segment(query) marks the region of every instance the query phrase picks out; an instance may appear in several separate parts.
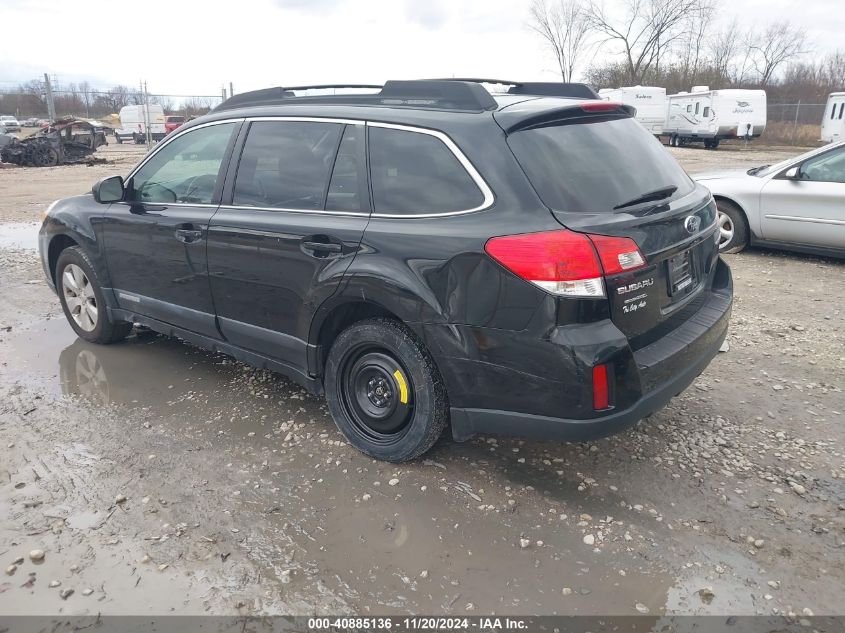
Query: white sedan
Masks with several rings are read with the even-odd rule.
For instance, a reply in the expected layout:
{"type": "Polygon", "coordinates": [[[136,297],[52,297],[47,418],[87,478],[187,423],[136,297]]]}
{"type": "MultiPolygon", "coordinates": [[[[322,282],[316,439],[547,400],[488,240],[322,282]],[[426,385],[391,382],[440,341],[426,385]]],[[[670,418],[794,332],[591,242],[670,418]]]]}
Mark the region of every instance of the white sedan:
{"type": "Polygon", "coordinates": [[[21,126],[17,119],[13,116],[5,115],[0,117],[0,122],[7,131],[21,131],[21,126]]]}
{"type": "Polygon", "coordinates": [[[766,165],[742,171],[701,174],[692,177],[711,190],[717,203],[720,231],[720,251],[730,253],[739,252],[749,244],[767,246],[824,255],[845,257],[845,141],[833,143],[774,165],[766,165]]]}

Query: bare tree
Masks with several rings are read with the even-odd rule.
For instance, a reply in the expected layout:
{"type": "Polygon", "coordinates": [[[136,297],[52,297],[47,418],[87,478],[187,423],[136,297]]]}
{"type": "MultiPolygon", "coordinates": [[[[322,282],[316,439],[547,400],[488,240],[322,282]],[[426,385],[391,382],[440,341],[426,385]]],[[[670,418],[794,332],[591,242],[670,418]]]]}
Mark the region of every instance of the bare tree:
{"type": "Polygon", "coordinates": [[[752,63],[759,77],[759,84],[764,87],[770,82],[780,66],[797,58],[807,52],[806,43],[806,32],[801,28],[793,27],[785,21],[771,23],[757,40],[750,47],[752,63]]]}
{"type": "Polygon", "coordinates": [[[173,99],[168,96],[162,95],[157,95],[151,98],[150,103],[156,103],[161,106],[165,114],[171,114],[175,111],[175,107],[173,99]]]}
{"type": "Polygon", "coordinates": [[[205,114],[210,111],[213,107],[219,103],[219,98],[209,97],[190,97],[182,100],[178,110],[184,112],[186,116],[199,115],[205,114]]]}
{"type": "Polygon", "coordinates": [[[529,27],[538,34],[555,57],[563,82],[572,81],[577,64],[587,48],[586,44],[590,28],[590,24],[580,0],[552,0],[552,4],[547,4],[546,0],[531,0],[529,27]]]}
{"type": "Polygon", "coordinates": [[[823,72],[829,88],[832,91],[845,87],[845,53],[838,50],[826,56],[822,63],[824,68],[823,72]]]}
{"type": "Polygon", "coordinates": [[[106,91],[97,94],[97,102],[105,109],[109,112],[116,113],[123,107],[130,103],[130,89],[123,85],[118,85],[106,91]]]}
{"type": "Polygon", "coordinates": [[[91,111],[92,91],[89,83],[86,81],[79,84],[79,88],[85,105],[86,117],[91,117],[91,111]]]}
{"type": "Polygon", "coordinates": [[[723,28],[711,34],[706,44],[707,52],[713,65],[718,73],[726,77],[731,76],[732,66],[740,48],[741,31],[738,20],[735,18],[723,28]]]}
{"type": "Polygon", "coordinates": [[[652,68],[659,68],[661,58],[684,33],[683,24],[691,12],[703,10],[713,0],[625,0],[621,11],[615,10],[608,11],[602,3],[592,0],[586,10],[588,21],[592,28],[604,36],[604,42],[616,45],[621,48],[628,71],[628,81],[640,83],[652,68]]]}
{"type": "Polygon", "coordinates": [[[681,46],[684,71],[683,75],[684,83],[692,84],[699,73],[701,63],[704,56],[706,43],[710,37],[710,29],[716,6],[709,0],[699,0],[696,7],[688,13],[685,22],[685,30],[679,43],[681,46]]]}

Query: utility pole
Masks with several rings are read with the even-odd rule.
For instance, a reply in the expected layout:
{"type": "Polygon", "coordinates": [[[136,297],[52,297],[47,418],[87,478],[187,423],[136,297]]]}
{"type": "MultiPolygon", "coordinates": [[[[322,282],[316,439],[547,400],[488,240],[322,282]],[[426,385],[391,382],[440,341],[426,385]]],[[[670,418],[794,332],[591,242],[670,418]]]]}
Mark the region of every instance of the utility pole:
{"type": "Polygon", "coordinates": [[[227,95],[225,85],[221,87],[221,97],[224,102],[227,98],[227,95]]]}
{"type": "Polygon", "coordinates": [[[56,113],[54,100],[52,90],[50,79],[48,74],[44,73],[45,88],[46,94],[48,113],[48,117],[51,123],[56,120],[56,113]]]}
{"type": "Polygon", "coordinates": [[[229,97],[232,97],[234,93],[233,92],[233,84],[230,80],[229,85],[229,97]]]}
{"type": "Polygon", "coordinates": [[[147,94],[146,82],[142,81],[140,85],[143,99],[144,113],[145,135],[148,149],[151,145],[152,140],[150,132],[150,118],[147,94]]]}

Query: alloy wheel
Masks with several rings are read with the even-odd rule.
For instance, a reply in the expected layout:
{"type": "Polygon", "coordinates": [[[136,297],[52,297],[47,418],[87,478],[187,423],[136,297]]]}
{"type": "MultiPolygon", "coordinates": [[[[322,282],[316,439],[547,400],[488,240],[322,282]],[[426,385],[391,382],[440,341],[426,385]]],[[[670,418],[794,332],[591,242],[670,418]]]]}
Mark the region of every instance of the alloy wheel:
{"type": "Polygon", "coordinates": [[[62,286],[64,297],[70,316],[81,329],[87,332],[91,332],[97,327],[98,319],[98,308],[96,298],[92,284],[82,268],[75,264],[68,264],[65,268],[62,275],[62,286]]]}
{"type": "Polygon", "coordinates": [[[720,211],[718,214],[718,223],[720,235],[719,238],[719,248],[724,249],[727,244],[730,243],[734,236],[734,225],[732,220],[729,215],[720,211]]]}

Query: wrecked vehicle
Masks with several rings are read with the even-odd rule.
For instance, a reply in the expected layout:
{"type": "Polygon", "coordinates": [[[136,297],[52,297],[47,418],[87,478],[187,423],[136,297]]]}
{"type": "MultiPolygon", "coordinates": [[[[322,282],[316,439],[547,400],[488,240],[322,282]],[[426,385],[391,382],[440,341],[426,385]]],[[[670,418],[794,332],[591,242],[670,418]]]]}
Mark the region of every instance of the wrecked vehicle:
{"type": "Polygon", "coordinates": [[[14,139],[0,150],[0,161],[29,166],[51,166],[82,162],[86,162],[98,147],[107,144],[104,130],[88,121],[72,118],[58,120],[53,124],[43,128],[30,137],[23,139],[14,139]]]}

